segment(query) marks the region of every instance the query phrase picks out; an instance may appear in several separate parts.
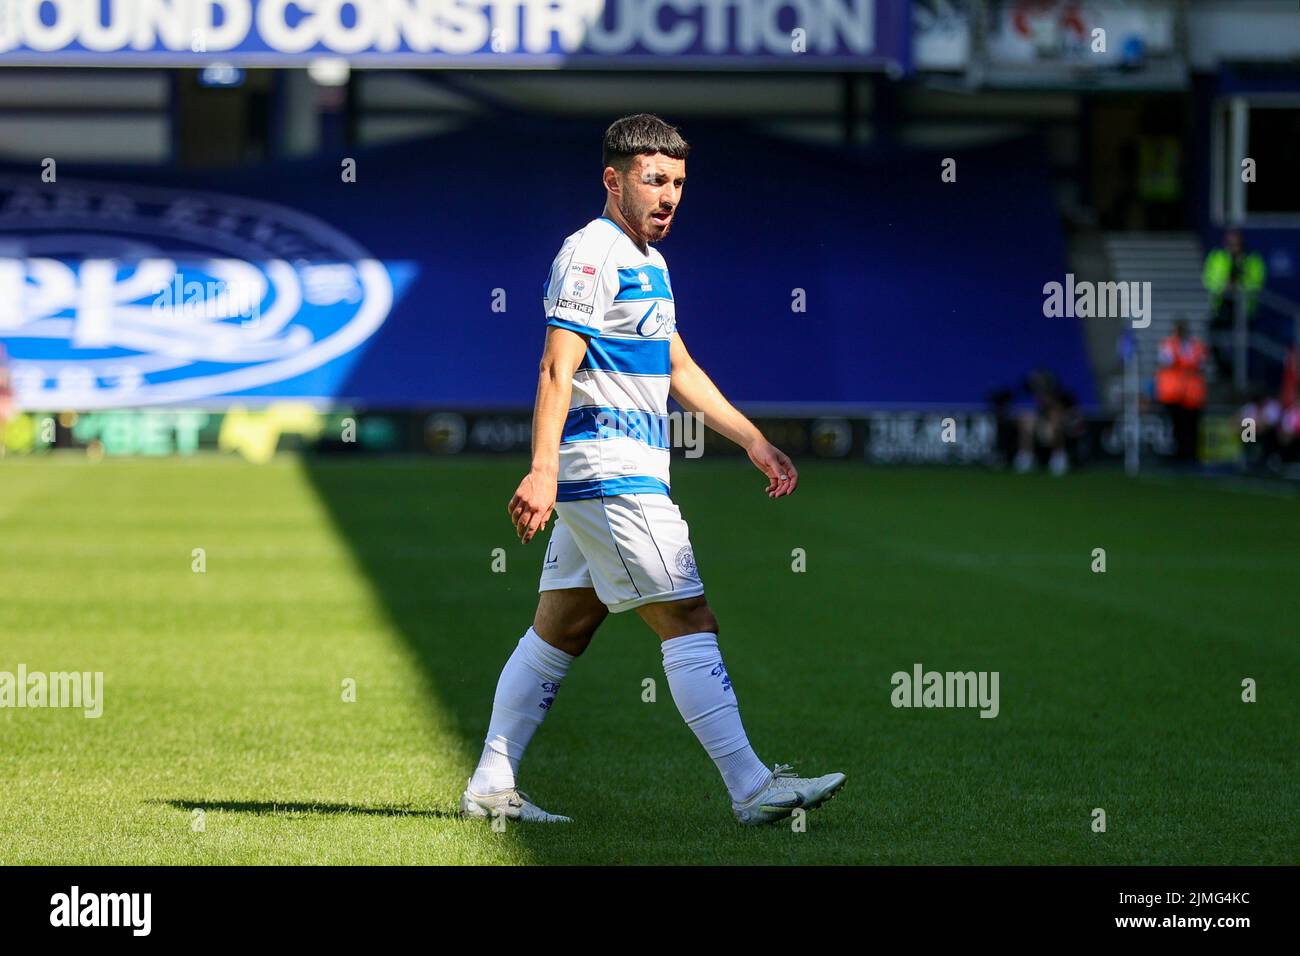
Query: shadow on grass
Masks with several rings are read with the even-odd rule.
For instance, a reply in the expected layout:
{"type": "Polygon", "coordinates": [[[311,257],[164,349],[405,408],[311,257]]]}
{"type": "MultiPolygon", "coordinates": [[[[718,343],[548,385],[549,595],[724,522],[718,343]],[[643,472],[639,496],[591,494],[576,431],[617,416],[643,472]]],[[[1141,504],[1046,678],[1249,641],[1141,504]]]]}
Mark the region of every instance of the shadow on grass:
{"type": "Polygon", "coordinates": [[[298,814],[379,816],[390,817],[429,817],[457,819],[459,815],[455,811],[419,809],[403,807],[381,806],[374,807],[348,804],[308,802],[195,800],[170,799],[150,801],[187,811],[200,810],[216,810],[257,815],[285,815],[298,814]]]}
{"type": "Polygon", "coordinates": [[[429,704],[443,712],[460,752],[460,767],[453,779],[429,781],[442,801],[456,802],[481,750],[500,669],[534,616],[541,548],[524,548],[515,538],[505,509],[516,480],[526,471],[526,460],[393,458],[364,460],[305,456],[300,460],[303,473],[389,618],[392,628],[417,656],[433,694],[429,704]],[[510,574],[493,573],[494,550],[503,548],[510,574]]]}

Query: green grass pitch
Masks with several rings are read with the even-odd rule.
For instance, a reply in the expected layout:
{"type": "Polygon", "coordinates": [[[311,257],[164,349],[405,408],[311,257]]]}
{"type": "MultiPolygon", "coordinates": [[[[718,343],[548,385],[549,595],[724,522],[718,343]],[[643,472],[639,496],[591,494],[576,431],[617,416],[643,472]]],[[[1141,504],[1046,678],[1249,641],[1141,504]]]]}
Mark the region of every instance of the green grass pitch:
{"type": "Polygon", "coordinates": [[[847,789],[807,820],[807,830],[738,828],[714,769],[674,710],[654,637],[633,613],[612,617],[573,671],[523,764],[521,786],[547,808],[576,818],[570,827],[490,826],[456,819],[456,803],[482,742],[498,670],[531,619],[544,538],[525,548],[514,539],[504,507],[524,467],[522,460],[315,461],[284,456],[261,468],[228,458],[91,461],[61,454],[0,462],[0,671],[104,671],[103,717],[56,709],[0,709],[0,861],[6,864],[469,863],[1293,864],[1299,862],[1297,679],[1300,675],[1300,509],[1294,499],[1247,494],[1199,481],[1129,480],[1115,473],[1017,477],[970,470],[881,470],[808,461],[793,499],[768,501],[760,476],[735,461],[677,462],[674,493],[686,516],[749,734],[761,758],[811,772],[846,771],[847,789]],[[919,662],[927,669],[1000,672],[1000,715],[982,720],[974,710],[892,708],[890,676],[919,662]],[[1242,702],[1242,679],[1257,681],[1258,702],[1242,702]],[[1091,571],[1093,548],[1106,549],[1106,573],[1091,571]],[[1092,831],[1093,808],[1105,809],[1106,833],[1092,831]],[[792,572],[793,549],[806,551],[806,572],[792,572]],[[656,681],[657,701],[642,701],[644,679],[656,681]],[[505,549],[506,571],[492,571],[495,548],[505,549]],[[193,571],[194,549],[204,548],[206,573],[193,571]],[[356,702],[342,700],[345,679],[355,680],[356,702]]]}

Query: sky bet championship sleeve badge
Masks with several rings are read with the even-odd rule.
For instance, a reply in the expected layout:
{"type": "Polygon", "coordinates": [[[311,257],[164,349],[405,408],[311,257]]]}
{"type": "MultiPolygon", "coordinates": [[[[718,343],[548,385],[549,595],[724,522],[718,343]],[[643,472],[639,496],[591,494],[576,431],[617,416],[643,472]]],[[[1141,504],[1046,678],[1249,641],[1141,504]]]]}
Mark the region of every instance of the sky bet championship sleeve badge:
{"type": "Polygon", "coordinates": [[[570,268],[567,278],[564,298],[579,301],[585,301],[593,295],[596,285],[599,280],[596,267],[590,264],[580,263],[575,263],[570,268]]]}

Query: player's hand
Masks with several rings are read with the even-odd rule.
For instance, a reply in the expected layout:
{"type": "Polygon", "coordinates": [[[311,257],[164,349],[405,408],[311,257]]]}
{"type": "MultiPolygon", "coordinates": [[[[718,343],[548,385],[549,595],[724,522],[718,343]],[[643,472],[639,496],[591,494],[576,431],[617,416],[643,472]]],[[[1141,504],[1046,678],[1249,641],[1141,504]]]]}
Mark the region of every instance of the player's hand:
{"type": "Polygon", "coordinates": [[[540,531],[544,529],[553,511],[557,493],[557,478],[534,471],[524,477],[507,507],[521,542],[526,544],[540,531]]]}
{"type": "Polygon", "coordinates": [[[766,490],[769,497],[773,499],[792,494],[798,485],[798,473],[790,458],[765,439],[757,442],[748,449],[748,455],[755,466],[770,479],[766,490]]]}

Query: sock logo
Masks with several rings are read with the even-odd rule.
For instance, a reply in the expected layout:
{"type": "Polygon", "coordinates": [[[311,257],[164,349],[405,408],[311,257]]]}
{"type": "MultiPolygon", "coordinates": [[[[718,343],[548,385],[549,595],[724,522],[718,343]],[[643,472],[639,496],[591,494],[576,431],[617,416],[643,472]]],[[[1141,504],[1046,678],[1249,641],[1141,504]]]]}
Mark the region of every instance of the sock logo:
{"type": "Polygon", "coordinates": [[[720,661],[713,668],[710,672],[712,676],[720,677],[724,691],[731,691],[732,688],[730,679],[725,667],[724,663],[720,661]]]}
{"type": "Polygon", "coordinates": [[[541,682],[541,688],[548,696],[544,697],[539,704],[542,709],[549,710],[560,687],[560,682],[541,682]]]}

